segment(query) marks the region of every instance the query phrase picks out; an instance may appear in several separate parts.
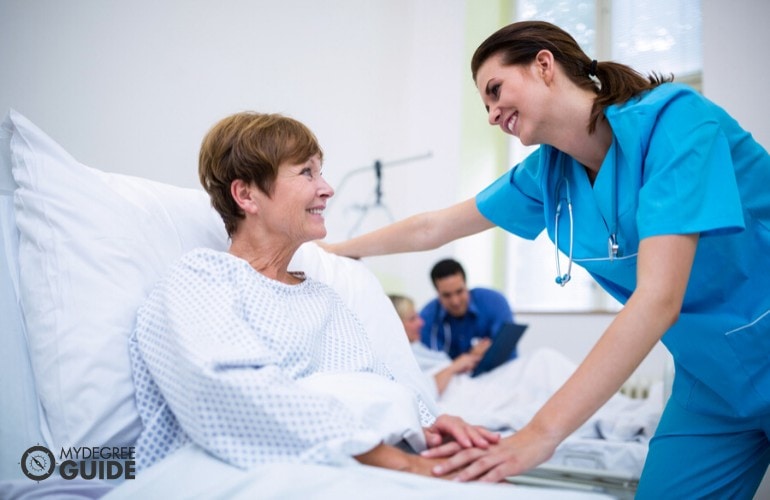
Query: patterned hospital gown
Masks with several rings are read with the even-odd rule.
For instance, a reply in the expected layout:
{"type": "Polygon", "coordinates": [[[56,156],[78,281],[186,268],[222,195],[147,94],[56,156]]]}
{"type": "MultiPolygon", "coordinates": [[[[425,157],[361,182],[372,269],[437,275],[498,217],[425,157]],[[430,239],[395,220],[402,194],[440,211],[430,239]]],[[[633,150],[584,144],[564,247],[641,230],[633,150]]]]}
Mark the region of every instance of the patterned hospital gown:
{"type": "MultiPolygon", "coordinates": [[[[296,381],[315,373],[366,372],[393,379],[386,365],[375,356],[360,322],[331,288],[309,278],[297,285],[288,285],[272,280],[253,270],[247,262],[224,252],[199,248],[183,256],[151,294],[138,313],[137,326],[129,341],[136,393],[136,403],[144,427],[136,446],[137,467],[142,470],[191,440],[224,461],[243,468],[271,461],[289,461],[334,464],[349,461],[351,456],[370,450],[383,438],[360,422],[347,407],[331,396],[304,390],[296,381]]],[[[424,427],[435,420],[418,396],[416,407],[424,427]]]]}

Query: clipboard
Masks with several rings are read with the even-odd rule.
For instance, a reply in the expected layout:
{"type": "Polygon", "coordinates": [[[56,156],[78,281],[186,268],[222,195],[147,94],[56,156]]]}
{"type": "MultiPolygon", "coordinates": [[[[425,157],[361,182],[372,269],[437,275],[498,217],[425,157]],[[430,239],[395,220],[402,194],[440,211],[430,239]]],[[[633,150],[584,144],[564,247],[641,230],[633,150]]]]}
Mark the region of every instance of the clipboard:
{"type": "Polygon", "coordinates": [[[471,374],[471,378],[494,369],[510,359],[510,356],[528,326],[524,324],[508,323],[503,325],[491,344],[471,374]]]}

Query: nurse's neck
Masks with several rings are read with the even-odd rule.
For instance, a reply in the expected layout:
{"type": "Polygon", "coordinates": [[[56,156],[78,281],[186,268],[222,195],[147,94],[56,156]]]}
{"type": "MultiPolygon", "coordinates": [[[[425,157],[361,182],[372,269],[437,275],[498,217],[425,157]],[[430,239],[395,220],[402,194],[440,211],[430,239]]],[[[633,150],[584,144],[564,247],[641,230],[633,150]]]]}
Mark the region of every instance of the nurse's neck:
{"type": "Polygon", "coordinates": [[[593,134],[588,135],[586,131],[579,143],[573,145],[572,152],[565,151],[584,167],[589,180],[593,185],[612,142],[612,132],[611,128],[606,120],[602,118],[598,121],[596,129],[593,134]]]}

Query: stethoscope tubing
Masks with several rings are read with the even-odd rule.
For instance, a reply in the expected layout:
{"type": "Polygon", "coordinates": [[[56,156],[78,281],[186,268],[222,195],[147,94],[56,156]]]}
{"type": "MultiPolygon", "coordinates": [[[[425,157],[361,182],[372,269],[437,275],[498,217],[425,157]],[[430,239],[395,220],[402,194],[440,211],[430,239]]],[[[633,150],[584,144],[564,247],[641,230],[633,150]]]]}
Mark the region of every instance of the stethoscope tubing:
{"type": "Polygon", "coordinates": [[[562,176],[557,185],[556,192],[558,198],[562,185],[564,185],[566,194],[565,198],[559,198],[556,208],[554,234],[555,256],[557,275],[555,282],[559,285],[563,287],[571,280],[571,272],[573,261],[573,247],[574,223],[569,183],[566,177],[562,176]],[[562,202],[566,202],[569,224],[568,263],[566,273],[562,274],[559,253],[559,221],[562,209],[562,202]]]}
{"type": "MultiPolygon", "coordinates": [[[[554,236],[556,271],[557,275],[554,281],[563,288],[571,279],[571,273],[573,261],[574,235],[574,220],[569,181],[565,175],[564,166],[562,166],[561,177],[557,183],[555,193],[557,201],[555,213],[554,236]],[[565,203],[569,222],[568,259],[566,272],[562,274],[559,251],[559,220],[565,203]],[[563,188],[564,196],[560,196],[563,188]]],[[[617,161],[613,170],[612,212],[610,219],[608,243],[608,257],[611,262],[618,257],[619,246],[617,237],[618,217],[617,161]]]]}

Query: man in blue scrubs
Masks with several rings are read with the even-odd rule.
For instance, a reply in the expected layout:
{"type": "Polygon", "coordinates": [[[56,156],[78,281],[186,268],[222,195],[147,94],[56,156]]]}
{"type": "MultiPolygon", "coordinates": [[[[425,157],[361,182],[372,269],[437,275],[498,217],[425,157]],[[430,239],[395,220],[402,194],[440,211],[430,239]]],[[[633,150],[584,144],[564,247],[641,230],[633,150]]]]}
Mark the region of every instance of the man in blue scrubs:
{"type": "MultiPolygon", "coordinates": [[[[439,296],[422,309],[421,313],[424,323],[421,334],[421,342],[429,348],[438,351],[444,351],[453,359],[469,351],[481,339],[493,339],[504,324],[513,322],[513,314],[510,306],[503,294],[491,289],[479,287],[468,290],[466,283],[466,274],[460,263],[453,259],[444,259],[435,264],[431,271],[431,280],[439,296]]],[[[510,359],[517,357],[515,348],[510,359]]],[[[482,345],[488,343],[482,340],[482,345]]]]}

